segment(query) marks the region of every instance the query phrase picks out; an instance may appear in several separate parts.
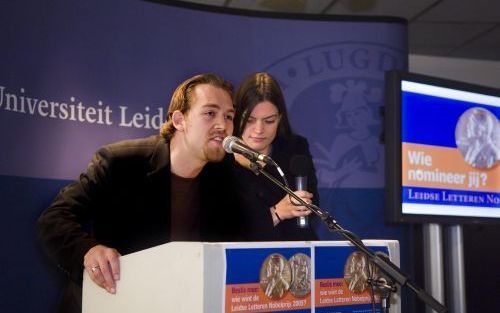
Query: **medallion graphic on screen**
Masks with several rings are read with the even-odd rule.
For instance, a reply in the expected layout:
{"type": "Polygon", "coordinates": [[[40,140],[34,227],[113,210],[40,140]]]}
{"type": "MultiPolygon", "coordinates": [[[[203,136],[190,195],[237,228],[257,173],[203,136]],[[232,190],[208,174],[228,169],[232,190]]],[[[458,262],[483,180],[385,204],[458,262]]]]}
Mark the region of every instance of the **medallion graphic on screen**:
{"type": "Polygon", "coordinates": [[[486,109],[478,107],[467,109],[460,117],[455,130],[455,138],[457,146],[461,154],[465,161],[474,168],[485,169],[489,169],[496,165],[500,159],[500,129],[499,122],[493,113],[486,109]]]}
{"type": "Polygon", "coordinates": [[[341,187],[348,188],[379,188],[384,186],[384,148],[379,139],[382,129],[380,108],[383,104],[384,72],[389,69],[402,68],[406,65],[403,52],[387,46],[365,42],[340,42],[319,45],[294,53],[277,61],[265,69],[278,79],[283,89],[294,131],[308,139],[318,179],[318,187],[329,188],[341,187]]]}

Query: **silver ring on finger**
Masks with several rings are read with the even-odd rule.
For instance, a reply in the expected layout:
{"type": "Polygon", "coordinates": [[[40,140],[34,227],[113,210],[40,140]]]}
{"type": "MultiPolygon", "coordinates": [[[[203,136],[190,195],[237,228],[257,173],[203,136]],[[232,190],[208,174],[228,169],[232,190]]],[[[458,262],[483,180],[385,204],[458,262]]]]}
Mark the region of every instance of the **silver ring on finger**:
{"type": "Polygon", "coordinates": [[[95,265],[91,267],[91,271],[94,273],[96,273],[100,268],[100,266],[99,265],[95,265]]]}

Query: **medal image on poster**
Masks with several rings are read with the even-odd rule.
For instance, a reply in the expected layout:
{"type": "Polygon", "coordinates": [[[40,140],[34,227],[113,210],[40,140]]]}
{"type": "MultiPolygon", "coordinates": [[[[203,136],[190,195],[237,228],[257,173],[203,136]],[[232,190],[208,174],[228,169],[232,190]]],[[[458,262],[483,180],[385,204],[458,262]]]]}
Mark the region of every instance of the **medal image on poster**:
{"type": "Polygon", "coordinates": [[[302,297],[306,296],[310,293],[311,289],[311,260],[309,256],[303,253],[297,253],[291,257],[288,261],[290,265],[292,276],[292,281],[290,291],[295,297],[302,297]]]}
{"type": "Polygon", "coordinates": [[[281,254],[275,253],[268,256],[263,263],[260,272],[260,287],[266,296],[274,300],[282,298],[290,288],[291,282],[291,269],[286,259],[281,254]]]}

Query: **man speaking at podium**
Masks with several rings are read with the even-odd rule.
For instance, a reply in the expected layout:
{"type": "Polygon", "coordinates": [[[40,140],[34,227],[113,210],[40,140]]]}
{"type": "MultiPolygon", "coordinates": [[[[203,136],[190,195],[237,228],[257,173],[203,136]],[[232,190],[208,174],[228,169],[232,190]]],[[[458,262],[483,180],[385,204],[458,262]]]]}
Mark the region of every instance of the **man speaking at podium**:
{"type": "Polygon", "coordinates": [[[47,253],[68,276],[68,283],[58,307],[58,312],[81,312],[82,272],[86,271],[94,282],[112,294],[116,292],[116,282],[120,277],[119,256],[172,241],[223,241],[238,240],[241,226],[237,208],[231,198],[225,192],[229,187],[229,182],[225,182],[225,162],[221,162],[225,154],[222,144],[223,138],[232,134],[234,110],[232,99],[232,85],[214,74],[202,74],[186,80],[174,91],[169,108],[167,120],[162,127],[159,135],[141,139],[123,141],[102,147],[95,154],[87,169],[77,181],[62,189],[49,208],[42,213],[36,225],[37,234],[47,253]]]}

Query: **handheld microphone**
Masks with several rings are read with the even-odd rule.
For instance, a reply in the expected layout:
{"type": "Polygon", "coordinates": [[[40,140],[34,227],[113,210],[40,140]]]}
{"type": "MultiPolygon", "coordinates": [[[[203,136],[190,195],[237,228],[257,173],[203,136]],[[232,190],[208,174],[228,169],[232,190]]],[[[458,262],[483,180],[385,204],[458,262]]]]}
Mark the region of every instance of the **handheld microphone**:
{"type": "MultiPolygon", "coordinates": [[[[307,175],[309,171],[310,167],[310,163],[308,157],[304,155],[295,155],[291,157],[290,165],[290,169],[291,173],[295,178],[295,184],[296,190],[302,190],[307,191],[307,175]]],[[[297,217],[297,226],[301,228],[307,228],[309,225],[309,218],[305,216],[303,217],[297,217]]]]}
{"type": "Polygon", "coordinates": [[[223,141],[223,146],[224,150],[228,153],[235,153],[243,155],[246,158],[253,162],[261,161],[267,164],[273,164],[272,160],[269,156],[260,153],[251,148],[242,142],[238,137],[232,136],[226,136],[223,141]]]}

